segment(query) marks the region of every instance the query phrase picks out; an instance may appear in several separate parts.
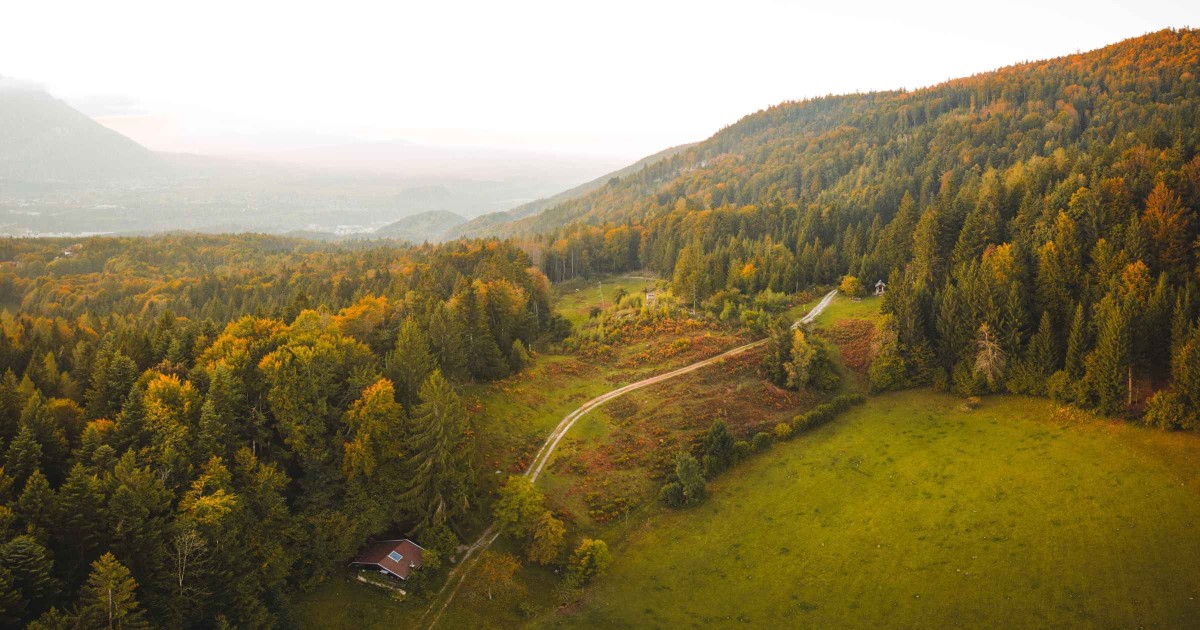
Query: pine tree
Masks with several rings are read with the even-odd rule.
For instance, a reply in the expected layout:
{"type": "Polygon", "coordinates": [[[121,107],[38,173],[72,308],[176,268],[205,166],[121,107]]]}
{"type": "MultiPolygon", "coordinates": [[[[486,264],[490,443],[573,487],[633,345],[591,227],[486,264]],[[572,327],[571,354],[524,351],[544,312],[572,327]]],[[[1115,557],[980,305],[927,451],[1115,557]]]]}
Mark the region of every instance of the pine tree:
{"type": "Polygon", "coordinates": [[[921,216],[913,233],[912,280],[933,287],[934,280],[942,276],[944,257],[941,252],[939,215],[935,207],[930,207],[921,216]]]}
{"type": "Polygon", "coordinates": [[[59,587],[53,576],[53,563],[45,548],[29,535],[19,535],[0,546],[0,568],[7,571],[22,603],[16,615],[23,620],[28,621],[45,609],[45,605],[54,597],[59,587]]]}
{"type": "Polygon", "coordinates": [[[431,353],[435,357],[438,367],[446,378],[456,381],[465,380],[468,376],[466,349],[464,345],[465,333],[461,321],[453,311],[443,301],[434,308],[429,320],[427,337],[431,353]]]}
{"type": "Polygon", "coordinates": [[[1064,368],[1068,376],[1073,380],[1080,380],[1084,374],[1084,360],[1088,347],[1088,331],[1082,303],[1077,304],[1072,318],[1068,336],[1064,368]]]}
{"type": "Polygon", "coordinates": [[[1130,356],[1130,339],[1127,310],[1111,292],[1096,306],[1094,318],[1097,329],[1095,350],[1087,356],[1085,380],[1098,409],[1105,413],[1116,414],[1125,408],[1126,380],[1130,356]]]}
{"type": "Polygon", "coordinates": [[[36,440],[41,446],[41,468],[48,477],[56,481],[61,480],[65,472],[65,464],[70,452],[65,433],[52,416],[46,400],[40,393],[36,393],[27,400],[21,416],[21,425],[31,429],[36,440]]]}
{"type": "Polygon", "coordinates": [[[1190,334],[1189,338],[1178,346],[1172,357],[1171,365],[1172,387],[1184,400],[1188,404],[1194,415],[1200,415],[1200,327],[1190,334]]]}
{"type": "Polygon", "coordinates": [[[463,318],[466,337],[466,365],[472,378],[481,381],[488,381],[506,377],[509,372],[509,366],[498,346],[495,337],[489,327],[486,315],[478,293],[474,286],[468,286],[459,297],[459,310],[463,318]]]}
{"type": "Polygon", "coordinates": [[[95,628],[106,628],[110,630],[131,630],[148,627],[136,597],[137,584],[129,570],[110,553],[106,553],[92,564],[92,571],[81,594],[80,620],[85,626],[95,628]]]}
{"type": "Polygon", "coordinates": [[[26,482],[34,472],[39,470],[42,464],[42,448],[36,439],[32,428],[27,425],[22,425],[19,432],[9,445],[6,455],[4,470],[13,481],[13,491],[18,493],[22,491],[26,482]]]}
{"type": "Polygon", "coordinates": [[[6,447],[19,431],[19,421],[23,404],[23,400],[19,388],[19,384],[14,373],[8,368],[0,379],[0,448],[6,447]]]}
{"type": "Polygon", "coordinates": [[[413,408],[417,402],[418,393],[421,386],[437,366],[434,358],[430,351],[424,334],[414,320],[409,317],[400,327],[393,350],[386,355],[384,362],[384,374],[393,382],[399,401],[408,409],[413,408]]]}
{"type": "Polygon", "coordinates": [[[239,410],[243,407],[244,399],[241,382],[237,379],[230,368],[224,364],[219,364],[212,369],[209,388],[202,406],[199,421],[199,452],[229,457],[238,441],[235,429],[238,425],[239,410]]]}
{"type": "Polygon", "coordinates": [[[50,541],[50,531],[53,526],[56,513],[56,499],[55,494],[45,476],[39,470],[35,470],[28,479],[16,504],[15,511],[25,525],[26,531],[36,539],[40,544],[48,546],[50,541]]]}
{"type": "Polygon", "coordinates": [[[81,464],[75,463],[64,483],[57,492],[57,512],[52,533],[57,547],[64,551],[59,556],[63,572],[69,585],[81,579],[84,570],[95,556],[100,541],[106,537],[105,526],[107,519],[104,510],[105,499],[103,486],[98,477],[81,464]]]}
{"type": "Polygon", "coordinates": [[[458,394],[436,369],[421,387],[419,397],[421,401],[412,416],[413,434],[409,442],[408,466],[410,475],[401,499],[416,513],[418,529],[440,525],[464,513],[469,506],[469,483],[471,472],[471,443],[466,413],[458,394]]]}
{"type": "Polygon", "coordinates": [[[734,454],[734,440],[723,420],[716,420],[705,435],[702,444],[703,462],[706,476],[710,478],[729,468],[733,464],[734,454]]]}
{"type": "Polygon", "coordinates": [[[1045,393],[1045,382],[1058,368],[1058,353],[1053,326],[1049,312],[1043,312],[1037,331],[1030,341],[1028,349],[1026,363],[1029,368],[1029,374],[1035,387],[1031,390],[1035,393],[1045,393]]]}
{"type": "Polygon", "coordinates": [[[116,430],[114,442],[118,451],[137,450],[147,445],[149,440],[146,424],[146,407],[142,388],[136,385],[130,388],[123,405],[115,420],[116,430]]]}
{"type": "Polygon", "coordinates": [[[763,358],[761,363],[761,367],[767,380],[780,387],[786,387],[788,375],[786,366],[791,360],[791,329],[787,326],[780,325],[775,327],[768,338],[763,358]]]}
{"type": "Polygon", "coordinates": [[[130,358],[118,351],[111,351],[108,347],[104,347],[98,353],[93,366],[90,385],[86,394],[86,414],[89,419],[105,418],[112,419],[119,412],[121,405],[137,377],[137,366],[130,358]]]}
{"type": "Polygon", "coordinates": [[[1153,247],[1148,248],[1155,270],[1175,275],[1183,273],[1189,258],[1189,232],[1188,217],[1179,197],[1166,186],[1164,182],[1159,181],[1147,197],[1145,211],[1142,217],[1141,225],[1153,247]]]}

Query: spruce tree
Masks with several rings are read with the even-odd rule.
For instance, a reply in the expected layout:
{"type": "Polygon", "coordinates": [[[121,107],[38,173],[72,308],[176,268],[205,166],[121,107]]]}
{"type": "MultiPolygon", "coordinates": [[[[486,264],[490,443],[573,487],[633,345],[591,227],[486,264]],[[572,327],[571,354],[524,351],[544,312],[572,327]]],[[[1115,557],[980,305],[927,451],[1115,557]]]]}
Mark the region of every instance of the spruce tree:
{"type": "Polygon", "coordinates": [[[16,435],[19,430],[19,421],[23,404],[23,399],[19,389],[19,384],[14,373],[8,368],[0,379],[0,448],[4,448],[16,435]]]}
{"type": "Polygon", "coordinates": [[[1044,394],[1045,380],[1058,369],[1058,353],[1053,325],[1049,312],[1043,311],[1037,331],[1031,339],[1029,344],[1026,363],[1030,368],[1029,372],[1035,383],[1040,384],[1034,391],[1044,394]]]}
{"type": "Polygon", "coordinates": [[[104,508],[105,499],[103,486],[98,477],[81,464],[77,462],[72,468],[65,482],[57,491],[57,513],[52,531],[56,546],[64,551],[59,557],[62,570],[69,584],[75,584],[82,576],[84,570],[94,557],[100,541],[104,539],[107,520],[104,508]]]}
{"type": "Polygon", "coordinates": [[[1084,373],[1084,360],[1088,347],[1088,334],[1087,325],[1082,304],[1077,304],[1075,308],[1069,331],[1066,350],[1064,370],[1071,379],[1076,381],[1082,378],[1084,373]]]}
{"type": "Polygon", "coordinates": [[[468,378],[469,374],[467,367],[467,353],[464,343],[466,333],[457,314],[444,303],[440,303],[434,308],[429,320],[427,337],[430,350],[436,360],[438,367],[446,378],[456,381],[462,381],[468,378]]]}
{"type": "Polygon", "coordinates": [[[39,470],[35,470],[25,484],[15,506],[15,511],[25,525],[26,530],[41,544],[50,545],[50,531],[57,515],[55,494],[46,478],[39,470]]]}
{"type": "Polygon", "coordinates": [[[37,441],[32,428],[27,425],[22,425],[19,432],[9,445],[5,458],[4,472],[12,479],[14,493],[22,492],[27,479],[42,466],[42,447],[37,441]]]}
{"type": "Polygon", "coordinates": [[[22,603],[15,615],[26,622],[45,609],[47,603],[55,596],[59,586],[57,581],[53,576],[53,562],[45,548],[29,535],[19,535],[0,546],[0,568],[7,571],[22,603]]]}
{"type": "Polygon", "coordinates": [[[408,318],[400,327],[393,350],[386,355],[384,362],[384,373],[394,384],[397,397],[407,410],[416,405],[420,387],[437,366],[424,334],[414,319],[408,318]]]}
{"type": "Polygon", "coordinates": [[[1126,379],[1130,356],[1130,335],[1127,309],[1111,292],[1096,306],[1094,319],[1097,329],[1095,349],[1087,356],[1085,380],[1098,409],[1107,414],[1115,414],[1124,409],[1126,398],[1126,379]]]}
{"type": "Polygon", "coordinates": [[[415,513],[418,529],[441,525],[463,514],[469,506],[472,450],[469,435],[466,411],[450,383],[436,369],[421,387],[419,394],[421,402],[413,413],[411,423],[413,430],[409,443],[408,467],[409,477],[401,498],[415,513]]]}

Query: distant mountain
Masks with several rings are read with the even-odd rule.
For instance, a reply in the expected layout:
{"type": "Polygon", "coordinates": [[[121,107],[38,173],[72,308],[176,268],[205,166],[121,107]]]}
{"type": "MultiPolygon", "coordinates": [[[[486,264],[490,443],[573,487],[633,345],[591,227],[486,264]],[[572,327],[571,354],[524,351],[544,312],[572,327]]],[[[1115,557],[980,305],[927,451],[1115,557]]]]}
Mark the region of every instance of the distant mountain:
{"type": "Polygon", "coordinates": [[[445,236],[447,240],[460,237],[499,236],[513,234],[512,225],[519,220],[538,215],[545,210],[584,196],[628,175],[639,171],[648,166],[658,163],[694,146],[693,142],[669,148],[642,159],[628,166],[557,194],[520,205],[510,210],[483,215],[452,228],[445,236]]]}
{"type": "Polygon", "coordinates": [[[435,210],[421,213],[407,217],[378,229],[372,234],[377,237],[393,238],[414,243],[419,243],[427,241],[438,241],[443,234],[466,221],[464,217],[454,213],[446,211],[435,210]]]}
{"type": "Polygon", "coordinates": [[[73,182],[111,180],[134,180],[151,178],[168,172],[166,165],[152,152],[133,141],[107,128],[63,102],[36,88],[0,78],[0,180],[28,182],[57,181],[73,182]]]}

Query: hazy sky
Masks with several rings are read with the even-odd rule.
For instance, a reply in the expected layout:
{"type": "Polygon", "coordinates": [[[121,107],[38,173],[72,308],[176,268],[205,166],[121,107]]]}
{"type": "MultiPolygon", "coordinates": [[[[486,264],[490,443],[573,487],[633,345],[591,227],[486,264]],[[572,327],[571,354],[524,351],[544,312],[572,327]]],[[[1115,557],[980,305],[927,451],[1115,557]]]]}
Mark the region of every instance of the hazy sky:
{"type": "Polygon", "coordinates": [[[0,75],[31,80],[154,148],[221,152],[355,139],[409,139],[429,143],[526,147],[633,159],[673,144],[702,139],[745,114],[784,100],[861,90],[918,87],[1012,63],[1090,49],[1168,26],[1200,25],[1200,2],[1164,0],[1040,2],[800,2],[741,0],[735,2],[559,1],[275,2],[209,0],[204,2],[0,0],[0,75]]]}

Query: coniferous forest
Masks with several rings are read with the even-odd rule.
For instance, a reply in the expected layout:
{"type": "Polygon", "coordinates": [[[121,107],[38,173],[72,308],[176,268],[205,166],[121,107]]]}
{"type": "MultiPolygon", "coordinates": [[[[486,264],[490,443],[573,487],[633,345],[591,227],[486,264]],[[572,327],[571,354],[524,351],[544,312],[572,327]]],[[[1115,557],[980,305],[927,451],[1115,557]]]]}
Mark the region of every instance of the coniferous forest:
{"type": "Polygon", "coordinates": [[[514,226],[542,252],[542,268],[551,280],[646,267],[672,277],[676,292],[701,301],[711,314],[733,313],[761,291],[792,292],[813,285],[835,285],[849,275],[869,289],[882,279],[889,288],[883,309],[890,315],[871,375],[876,391],[927,384],[966,394],[1003,391],[1046,395],[1112,414],[1130,415],[1164,428],[1200,428],[1200,239],[1200,31],[1166,30],[1079,55],[1014,66],[916,91],[837,96],[781,105],[750,115],[697,146],[514,226]]]}

